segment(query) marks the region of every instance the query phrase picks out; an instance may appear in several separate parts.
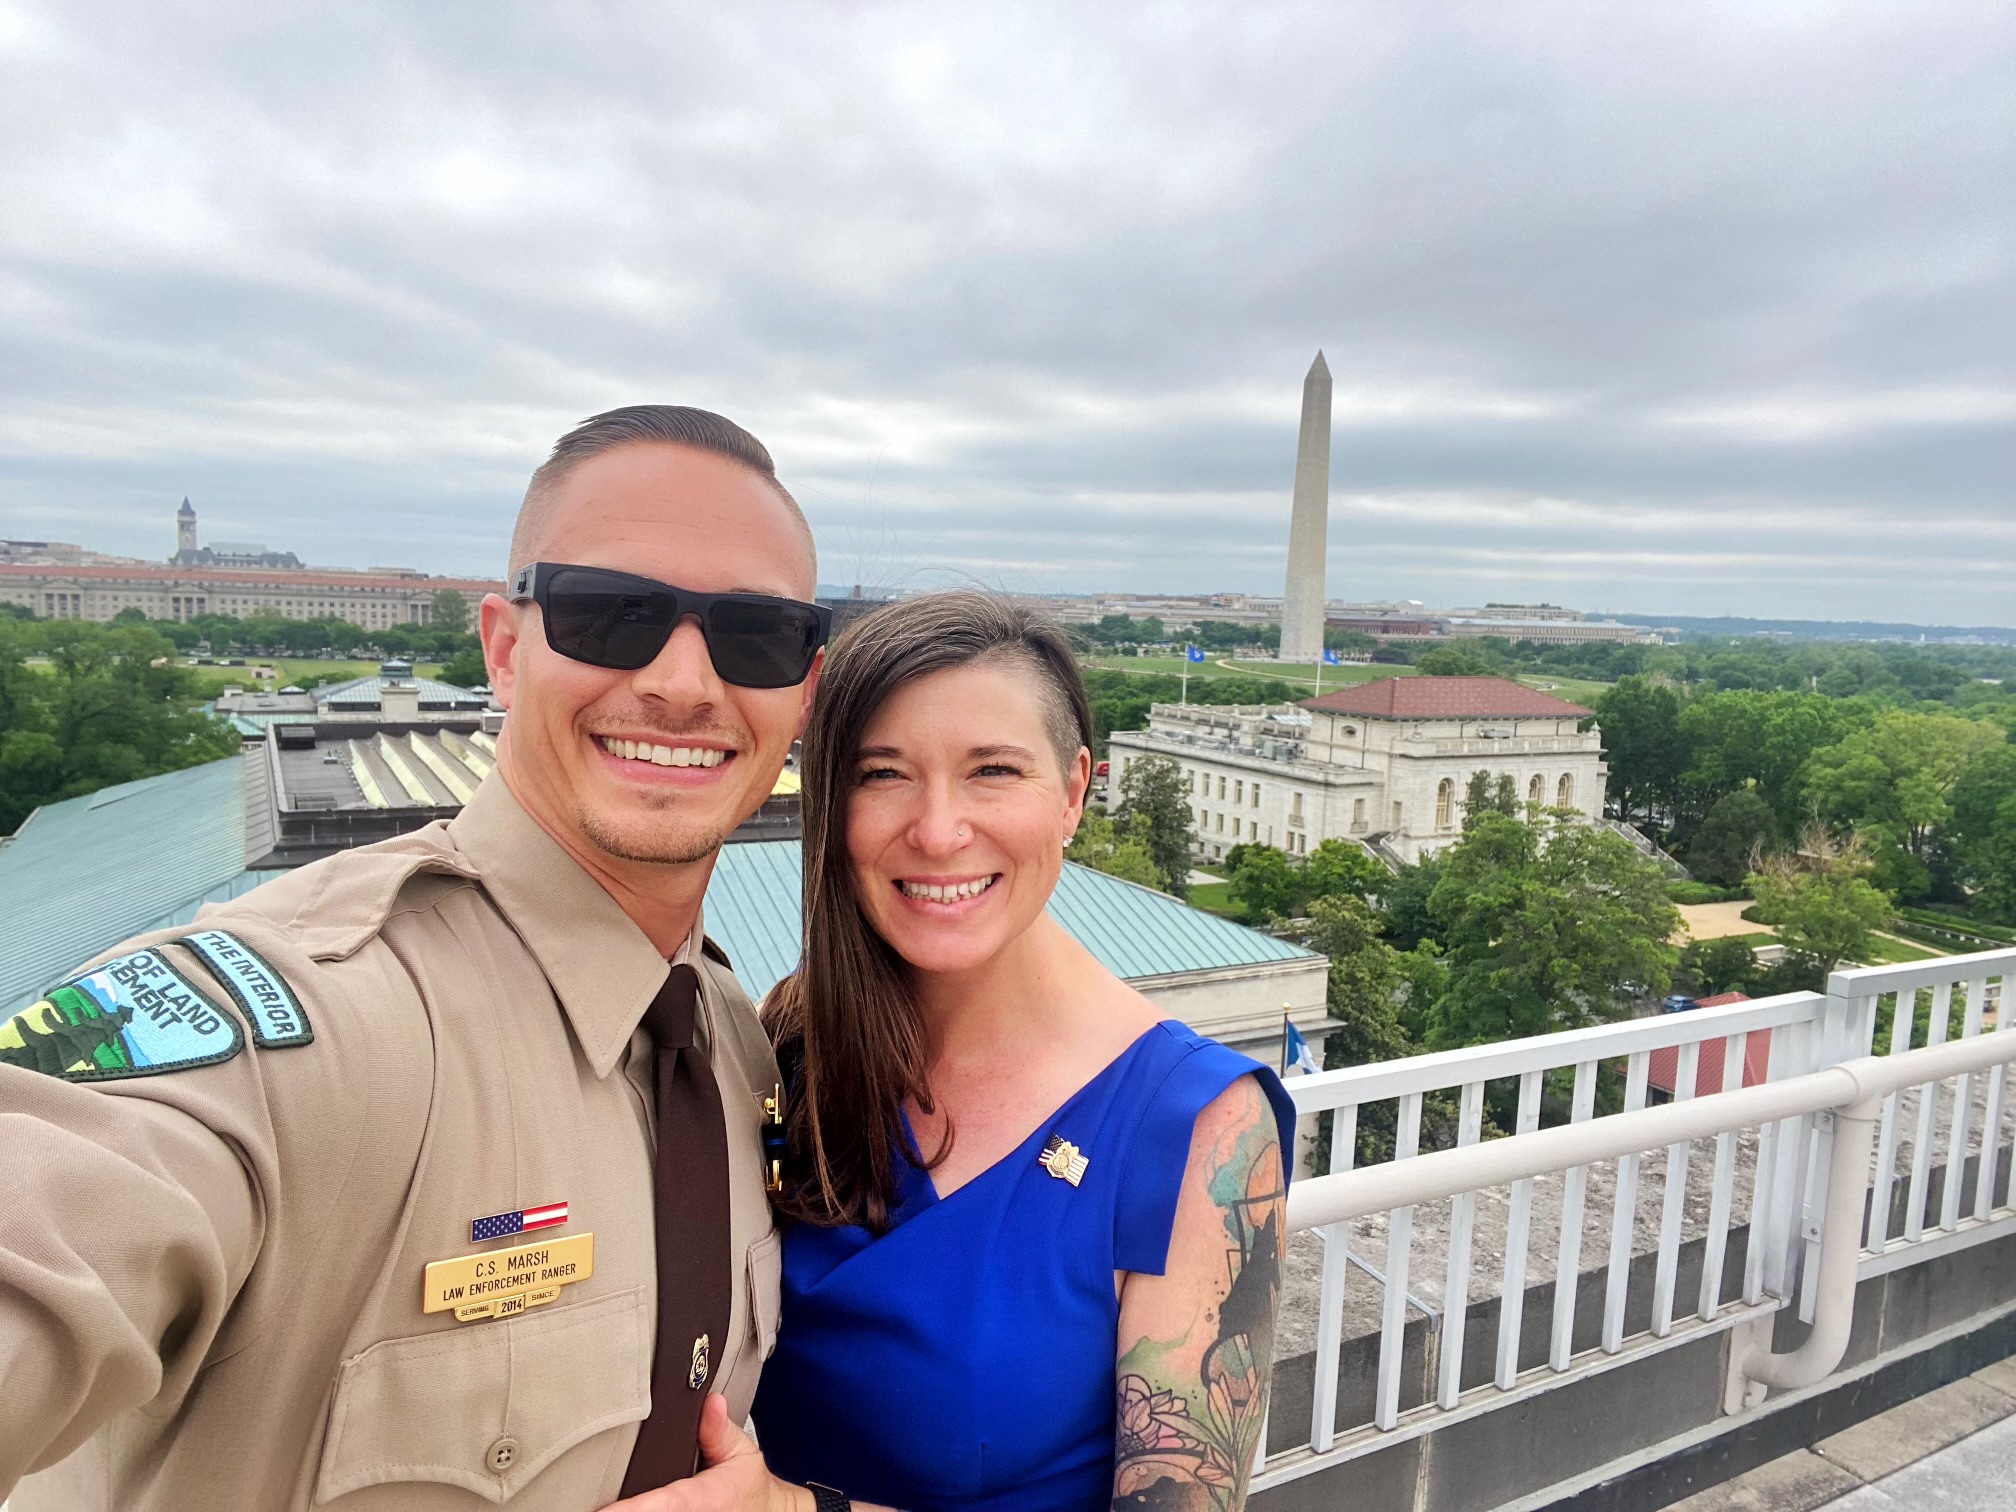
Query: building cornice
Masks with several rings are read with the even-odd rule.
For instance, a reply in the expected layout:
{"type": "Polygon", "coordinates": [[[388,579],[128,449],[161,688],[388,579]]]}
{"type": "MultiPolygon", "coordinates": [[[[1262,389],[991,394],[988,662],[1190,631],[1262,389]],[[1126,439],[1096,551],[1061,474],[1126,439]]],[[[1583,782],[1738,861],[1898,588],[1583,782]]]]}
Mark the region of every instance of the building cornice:
{"type": "Polygon", "coordinates": [[[1269,758],[1255,753],[1214,749],[1139,730],[1113,732],[1108,742],[1128,748],[1144,747],[1156,754],[1233,766],[1278,778],[1291,776],[1300,781],[1336,787],[1378,785],[1382,775],[1375,769],[1269,758]]]}

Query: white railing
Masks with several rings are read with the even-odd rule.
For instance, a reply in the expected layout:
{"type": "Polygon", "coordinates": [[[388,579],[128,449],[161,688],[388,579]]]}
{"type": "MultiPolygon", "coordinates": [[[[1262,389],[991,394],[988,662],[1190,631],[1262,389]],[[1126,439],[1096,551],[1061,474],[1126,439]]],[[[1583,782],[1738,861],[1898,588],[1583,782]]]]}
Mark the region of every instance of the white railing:
{"type": "MultiPolygon", "coordinates": [[[[2009,1104],[2004,1061],[2016,1057],[2016,1039],[1958,1047],[2009,1025],[1999,1008],[2016,950],[1833,974],[1826,994],[1802,993],[1293,1078],[1288,1085],[1303,1118],[1333,1114],[1329,1177],[1304,1178],[1291,1195],[1289,1229],[1323,1236],[1311,1417],[1306,1443],[1265,1459],[1255,1485],[1276,1485],[1593,1371],[1723,1329],[1752,1326],[1794,1301],[1813,1320],[1823,1273],[1855,1279],[2016,1230],[2016,1212],[1994,1200],[2009,1104]],[[1385,1252],[1382,1287],[1375,1386],[1369,1423],[1336,1422],[1353,1218],[1386,1214],[1385,1252]],[[1417,1203],[1450,1201],[1439,1338],[1431,1386],[1420,1405],[1402,1408],[1403,1356],[1417,1203]],[[1489,1382],[1466,1386],[1462,1377],[1476,1200],[1499,1183],[1510,1183],[1494,1369],[1489,1382]],[[1561,1173],[1551,1330],[1544,1362],[1521,1367],[1535,1177],[1561,1173]],[[1592,1348],[1574,1348],[1589,1169],[1616,1162],[1600,1325],[1592,1348]],[[1647,1326],[1626,1334],[1643,1153],[1664,1145],[1664,1178],[1647,1326]],[[1693,1139],[1713,1136],[1699,1287],[1687,1300],[1677,1294],[1686,1199],[1695,1186],[1693,1139]],[[1394,1160],[1353,1170],[1361,1109],[1390,1102],[1395,1108],[1394,1160]],[[1739,1135],[1756,1129],[1740,1286],[1723,1284],[1738,1203],[1739,1135]],[[1859,1125],[1832,1112],[1870,1098],[1876,1158],[1852,1153],[1829,1202],[1834,1142],[1859,1125]],[[1456,1106],[1453,1149],[1421,1153],[1423,1102],[1445,1094],[1456,1106]],[[1490,1082],[1503,1082],[1511,1137],[1482,1141],[1484,1107],[1490,1082]],[[1853,1231],[1820,1261],[1827,1213],[1842,1221],[1844,1183],[1853,1186],[1853,1231]],[[1770,1034],[1766,1075],[1742,1090],[1755,1040],[1770,1034]],[[1672,1107],[1647,1106],[1655,1059],[1671,1085],[1672,1107]],[[1560,1124],[1539,1129],[1549,1079],[1560,1124]],[[1599,1087],[1622,1104],[1618,1114],[1595,1116],[1599,1087]],[[1971,1201],[1964,1195],[1967,1158],[1980,1153],[1971,1201]],[[1867,1234],[1861,1232],[1863,1193],[1873,1185],[1867,1234]],[[1695,1097],[1702,1081],[1729,1089],[1695,1097]],[[1930,1181],[1944,1167],[1936,1203],[1930,1181]]],[[[1754,1402],[1774,1367],[1760,1364],[1754,1330],[1741,1356],[1756,1365],[1729,1410],[1754,1402]]]]}

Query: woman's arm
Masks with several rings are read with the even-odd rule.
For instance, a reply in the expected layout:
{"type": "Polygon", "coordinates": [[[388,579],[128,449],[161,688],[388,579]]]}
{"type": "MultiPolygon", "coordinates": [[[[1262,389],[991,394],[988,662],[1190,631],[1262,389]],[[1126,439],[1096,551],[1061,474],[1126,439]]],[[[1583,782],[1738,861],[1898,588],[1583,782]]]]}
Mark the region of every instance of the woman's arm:
{"type": "Polygon", "coordinates": [[[1129,1274],[1123,1286],[1117,1343],[1117,1440],[1112,1509],[1151,1507],[1193,1512],[1239,1512],[1245,1505],[1248,1480],[1265,1423],[1285,1221],[1285,1185],[1275,1115],[1255,1078],[1246,1075],[1215,1099],[1197,1118],[1163,1275],[1129,1274]]]}

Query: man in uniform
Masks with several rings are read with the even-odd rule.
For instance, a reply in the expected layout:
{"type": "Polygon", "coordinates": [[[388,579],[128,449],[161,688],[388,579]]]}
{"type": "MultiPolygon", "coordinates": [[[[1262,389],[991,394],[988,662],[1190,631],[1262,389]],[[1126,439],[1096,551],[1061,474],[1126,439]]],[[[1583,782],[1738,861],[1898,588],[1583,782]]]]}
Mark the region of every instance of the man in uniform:
{"type": "Polygon", "coordinates": [[[124,943],[0,1027],[0,1495],[18,1512],[467,1508],[476,1502],[587,1512],[691,1473],[701,1403],[714,1392],[742,1419],[776,1327],[779,1256],[764,1190],[763,1134],[777,1069],[746,997],[700,923],[701,902],[719,845],[769,794],[808,709],[824,634],[810,533],[756,438],[708,412],[646,405],[593,418],[562,439],[533,478],[511,543],[511,596],[485,599],[480,624],[493,687],[508,710],[493,772],[453,821],[306,866],[180,928],[124,943]]]}

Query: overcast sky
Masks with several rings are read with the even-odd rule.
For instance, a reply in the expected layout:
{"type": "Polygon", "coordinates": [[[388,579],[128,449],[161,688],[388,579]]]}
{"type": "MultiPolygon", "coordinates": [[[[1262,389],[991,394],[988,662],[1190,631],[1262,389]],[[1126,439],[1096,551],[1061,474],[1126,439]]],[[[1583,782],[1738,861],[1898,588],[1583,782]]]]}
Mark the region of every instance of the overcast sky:
{"type": "Polygon", "coordinates": [[[1619,610],[2016,624],[2016,6],[2007,3],[1453,4],[505,4],[0,3],[0,532],[162,557],[186,492],[209,539],[257,539],[317,563],[497,573],[522,482],[555,435],[594,410],[651,399],[718,408],[763,436],[815,524],[827,582],[971,579],[1029,590],[1281,591],[1301,376],[1321,347],[1336,381],[1329,594],[1450,604],[1534,598],[1619,610]]]}

